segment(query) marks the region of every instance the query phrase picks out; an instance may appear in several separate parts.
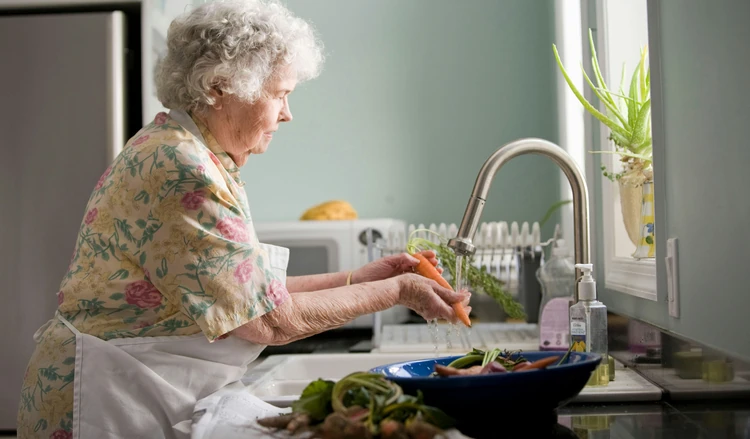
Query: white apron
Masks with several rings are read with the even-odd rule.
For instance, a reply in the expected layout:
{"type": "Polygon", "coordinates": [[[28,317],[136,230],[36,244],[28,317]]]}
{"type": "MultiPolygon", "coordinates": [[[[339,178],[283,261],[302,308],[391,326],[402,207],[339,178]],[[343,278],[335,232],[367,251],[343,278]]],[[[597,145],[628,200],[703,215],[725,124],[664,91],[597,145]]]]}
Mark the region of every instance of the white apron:
{"type": "MultiPolygon", "coordinates": [[[[256,359],[265,347],[232,336],[210,343],[202,333],[189,336],[144,337],[104,340],[80,332],[58,313],[57,317],[76,335],[76,348],[74,382],[73,438],[89,439],[128,438],[174,438],[187,436],[172,427],[191,418],[195,402],[232,383],[236,383],[246,373],[248,364],[256,359]]],[[[285,283],[289,251],[285,248],[261,244],[268,253],[273,272],[285,283]]]]}

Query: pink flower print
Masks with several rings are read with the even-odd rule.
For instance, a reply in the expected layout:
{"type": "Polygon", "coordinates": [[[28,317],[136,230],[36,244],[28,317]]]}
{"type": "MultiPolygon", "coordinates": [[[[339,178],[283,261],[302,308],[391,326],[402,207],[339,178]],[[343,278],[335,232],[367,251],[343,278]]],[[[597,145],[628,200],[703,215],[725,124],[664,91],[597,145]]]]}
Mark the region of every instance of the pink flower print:
{"type": "Polygon", "coordinates": [[[148,281],[144,280],[140,280],[128,284],[125,289],[125,298],[127,303],[142,308],[154,308],[162,304],[162,296],[155,286],[148,281]]]}
{"type": "Polygon", "coordinates": [[[166,121],[168,116],[165,112],[160,112],[155,116],[154,123],[154,124],[159,125],[163,125],[166,121]]]}
{"type": "Polygon", "coordinates": [[[226,333],[216,338],[214,341],[217,341],[222,340],[228,338],[230,334],[228,333],[226,333]]]}
{"type": "Polygon", "coordinates": [[[209,155],[214,164],[218,165],[216,166],[221,166],[221,163],[217,157],[211,152],[209,152],[209,155]]]}
{"type": "Polygon", "coordinates": [[[203,174],[205,173],[205,166],[201,164],[202,165],[198,165],[197,168],[198,173],[203,174]]]}
{"type": "Polygon", "coordinates": [[[58,307],[59,306],[64,302],[64,293],[63,291],[59,291],[57,294],[58,307]]]}
{"type": "Polygon", "coordinates": [[[145,135],[136,139],[132,144],[132,146],[137,146],[142,144],[149,139],[150,136],[149,135],[145,135]]]}
{"type": "Polygon", "coordinates": [[[109,175],[111,172],[111,166],[110,165],[104,172],[98,181],[96,185],[94,190],[99,190],[103,185],[106,179],[109,175]]]}
{"type": "Polygon", "coordinates": [[[236,268],[234,274],[235,279],[241,284],[245,284],[250,280],[253,270],[253,266],[252,262],[248,259],[240,263],[236,268]]]}
{"type": "Polygon", "coordinates": [[[230,240],[238,242],[249,242],[250,238],[249,232],[242,218],[233,217],[231,218],[224,218],[217,223],[217,228],[223,236],[230,240]]]}
{"type": "Polygon", "coordinates": [[[55,431],[49,436],[49,439],[72,439],[72,432],[61,429],[59,429],[55,431]]]}
{"type": "Polygon", "coordinates": [[[139,323],[133,328],[138,329],[142,329],[153,325],[153,323],[147,321],[143,321],[139,323]]]}
{"type": "Polygon", "coordinates": [[[274,302],[275,305],[277,306],[283,303],[289,297],[289,293],[285,286],[281,281],[274,278],[269,285],[267,292],[267,297],[274,302]]]}
{"type": "Polygon", "coordinates": [[[205,200],[203,191],[194,191],[186,193],[182,198],[181,201],[182,206],[187,210],[195,210],[199,209],[205,200]]]}
{"type": "Polygon", "coordinates": [[[84,221],[86,225],[90,225],[96,218],[98,213],[98,209],[96,208],[92,208],[86,215],[84,221]]]}

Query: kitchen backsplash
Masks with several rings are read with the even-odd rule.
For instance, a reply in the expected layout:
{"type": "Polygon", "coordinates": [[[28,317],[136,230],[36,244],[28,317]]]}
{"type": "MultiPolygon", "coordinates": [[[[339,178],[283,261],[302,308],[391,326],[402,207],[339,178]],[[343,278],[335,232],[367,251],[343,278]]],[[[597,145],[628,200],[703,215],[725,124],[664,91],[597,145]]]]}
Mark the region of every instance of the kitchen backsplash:
{"type": "Polygon", "coordinates": [[[750,396],[750,364],[729,354],[681,337],[634,319],[610,313],[608,321],[609,345],[609,354],[629,367],[635,369],[643,376],[664,390],[666,399],[677,401],[686,401],[710,399],[741,399],[748,400],[750,396]]]}

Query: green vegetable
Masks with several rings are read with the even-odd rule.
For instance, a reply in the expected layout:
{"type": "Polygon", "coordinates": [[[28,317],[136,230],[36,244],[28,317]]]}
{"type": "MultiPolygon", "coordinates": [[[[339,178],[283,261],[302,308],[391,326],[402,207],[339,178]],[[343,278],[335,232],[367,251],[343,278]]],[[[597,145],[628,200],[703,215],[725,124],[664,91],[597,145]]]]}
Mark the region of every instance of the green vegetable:
{"type": "Polygon", "coordinates": [[[573,345],[571,342],[571,345],[566,353],[560,360],[557,365],[561,365],[562,363],[566,361],[573,349],[573,345]]]}
{"type": "Polygon", "coordinates": [[[314,421],[322,421],[331,411],[331,395],[333,391],[334,382],[322,379],[318,379],[307,385],[297,401],[292,402],[292,413],[306,413],[314,421]]]}
{"type": "Polygon", "coordinates": [[[424,405],[421,391],[418,391],[418,396],[405,395],[396,403],[385,408],[382,413],[384,417],[404,423],[418,416],[424,421],[441,428],[448,428],[454,425],[455,421],[439,409],[424,405]]]}
{"type": "MultiPolygon", "coordinates": [[[[454,420],[439,409],[425,405],[420,391],[417,396],[405,395],[399,385],[386,379],[383,375],[364,372],[356,372],[346,376],[337,382],[319,379],[310,383],[303,391],[300,399],[292,403],[292,411],[296,414],[309,416],[313,424],[326,420],[331,414],[342,415],[349,421],[362,423],[372,435],[378,436],[381,422],[385,420],[392,420],[405,423],[416,418],[440,428],[446,428],[455,424],[454,420]]],[[[274,422],[265,422],[273,426],[274,422]]]]}
{"type": "Polygon", "coordinates": [[[333,387],[332,396],[332,407],[334,411],[340,412],[351,406],[346,404],[347,400],[354,400],[351,398],[346,398],[350,391],[357,393],[368,392],[369,396],[366,406],[370,404],[375,396],[381,396],[386,397],[387,404],[394,402],[402,395],[402,391],[400,387],[394,383],[385,379],[382,375],[378,374],[362,372],[355,372],[338,381],[333,387]]]}
{"type": "Polygon", "coordinates": [[[484,358],[484,354],[471,354],[471,353],[459,358],[448,364],[448,367],[459,368],[467,368],[479,364],[481,364],[484,358]]]}
{"type": "Polygon", "coordinates": [[[464,369],[479,364],[484,366],[494,361],[499,362],[504,368],[511,370],[517,364],[527,361],[522,355],[520,351],[515,351],[501,350],[497,348],[486,352],[475,348],[470,352],[452,362],[447,366],[459,369],[464,369]],[[515,359],[510,358],[517,354],[515,359]]]}
{"type": "Polygon", "coordinates": [[[367,407],[369,404],[372,396],[366,387],[359,387],[350,389],[346,392],[343,398],[343,405],[347,407],[356,406],[367,407]]]}
{"type": "Polygon", "coordinates": [[[483,367],[490,363],[491,363],[497,359],[497,358],[501,353],[500,349],[496,348],[491,351],[487,351],[484,356],[482,364],[483,367]]]}
{"type": "Polygon", "coordinates": [[[303,391],[299,400],[292,402],[291,406],[293,413],[306,413],[314,421],[322,421],[331,411],[332,392],[334,387],[334,381],[319,379],[310,383],[303,391]]]}

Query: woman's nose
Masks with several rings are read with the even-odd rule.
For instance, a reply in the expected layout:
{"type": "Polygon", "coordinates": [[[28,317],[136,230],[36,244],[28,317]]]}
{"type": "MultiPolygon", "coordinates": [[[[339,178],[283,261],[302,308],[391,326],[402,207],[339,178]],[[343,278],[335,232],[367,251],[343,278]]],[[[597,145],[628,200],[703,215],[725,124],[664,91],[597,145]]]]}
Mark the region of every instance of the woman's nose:
{"type": "Polygon", "coordinates": [[[280,121],[285,122],[289,122],[293,120],[293,116],[291,112],[288,104],[286,104],[282,109],[280,115],[280,121]]]}

